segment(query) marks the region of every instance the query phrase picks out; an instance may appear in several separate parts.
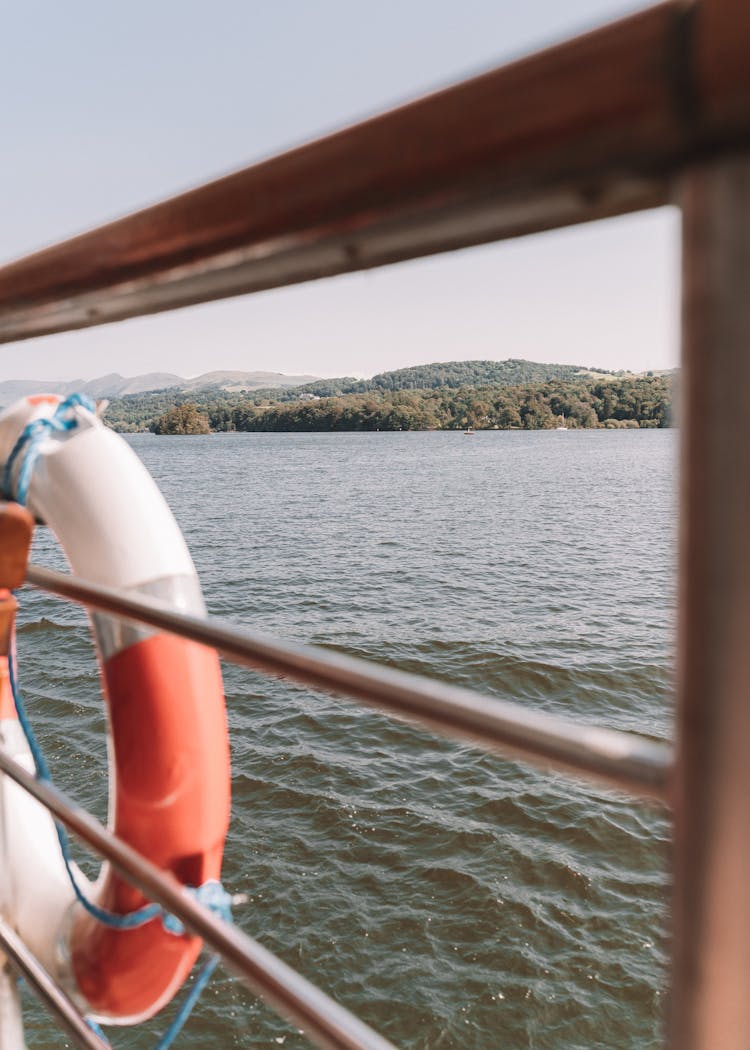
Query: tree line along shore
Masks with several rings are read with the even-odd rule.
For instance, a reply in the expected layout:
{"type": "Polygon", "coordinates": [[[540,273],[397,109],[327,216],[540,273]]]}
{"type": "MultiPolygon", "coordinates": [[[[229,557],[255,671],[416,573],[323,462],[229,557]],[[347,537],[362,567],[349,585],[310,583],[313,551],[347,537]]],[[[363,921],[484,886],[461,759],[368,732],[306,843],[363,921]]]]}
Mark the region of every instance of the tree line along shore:
{"type": "Polygon", "coordinates": [[[312,385],[301,390],[234,392],[214,388],[184,393],[173,390],[118,398],[109,405],[105,418],[109,425],[121,432],[152,432],[158,434],[197,434],[232,431],[299,432],[496,429],[552,430],[563,421],[568,428],[661,428],[671,426],[672,377],[667,375],[641,375],[625,374],[531,382],[391,389],[375,386],[369,390],[327,394],[326,386],[320,384],[321,393],[315,393],[312,385]]]}

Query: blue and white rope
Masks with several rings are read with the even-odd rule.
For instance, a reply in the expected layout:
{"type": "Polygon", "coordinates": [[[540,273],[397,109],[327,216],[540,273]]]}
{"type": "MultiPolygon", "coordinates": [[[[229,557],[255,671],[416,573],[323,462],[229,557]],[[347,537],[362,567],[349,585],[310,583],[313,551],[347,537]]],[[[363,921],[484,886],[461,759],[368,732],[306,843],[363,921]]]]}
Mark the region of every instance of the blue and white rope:
{"type": "Polygon", "coordinates": [[[3,496],[7,499],[13,499],[22,505],[26,504],[30,482],[44,439],[54,432],[64,432],[74,429],[79,423],[74,409],[80,405],[91,412],[95,412],[95,403],[86,395],[75,393],[59,403],[53,415],[36,419],[26,425],[17,440],[5,464],[2,481],[3,496]],[[13,474],[15,465],[20,458],[20,462],[14,485],[13,474]]]}

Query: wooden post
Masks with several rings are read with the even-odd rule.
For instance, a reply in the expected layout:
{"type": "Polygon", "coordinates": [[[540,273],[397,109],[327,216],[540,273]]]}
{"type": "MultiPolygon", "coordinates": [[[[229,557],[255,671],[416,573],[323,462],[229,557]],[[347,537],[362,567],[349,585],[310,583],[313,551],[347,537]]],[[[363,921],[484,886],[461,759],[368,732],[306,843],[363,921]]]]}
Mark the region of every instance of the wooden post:
{"type": "Polygon", "coordinates": [[[684,175],[679,193],[683,212],[683,355],[681,384],[682,470],[678,670],[677,761],[674,789],[675,814],[673,984],[670,1011],[670,1045],[675,1050],[745,1050],[750,1043],[750,657],[750,157],[744,156],[714,161],[684,175]]]}

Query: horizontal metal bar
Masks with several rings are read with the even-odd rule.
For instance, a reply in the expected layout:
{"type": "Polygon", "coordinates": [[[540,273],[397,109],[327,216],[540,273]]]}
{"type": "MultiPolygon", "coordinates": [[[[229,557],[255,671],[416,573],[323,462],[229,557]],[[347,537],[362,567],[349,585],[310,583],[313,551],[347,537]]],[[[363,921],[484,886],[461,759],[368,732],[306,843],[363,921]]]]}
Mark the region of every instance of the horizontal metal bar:
{"type": "Polygon", "coordinates": [[[572,772],[639,795],[667,802],[673,753],[667,744],[624,732],[582,724],[491,697],[319,648],[287,642],[225,621],[196,617],[175,611],[160,602],[144,596],[137,597],[35,565],[28,566],[27,583],[88,606],[180,635],[215,648],[230,661],[339,695],[353,697],[381,711],[395,715],[452,738],[458,738],[549,769],[572,772]]]}
{"type": "Polygon", "coordinates": [[[393,1045],[380,1036],[258,943],[237,928],[221,921],[189,895],[170,873],[162,871],[117,837],[50,783],[39,781],[0,748],[0,770],[35,798],[99,855],[107,858],[118,872],[147,896],[181,919],[190,931],[203,939],[245,983],[253,992],[302,1030],[309,1039],[326,1050],[394,1050],[393,1045]]]}
{"type": "Polygon", "coordinates": [[[11,959],[14,966],[27,980],[32,991],[54,1015],[59,1023],[76,1045],[84,1050],[109,1050],[109,1045],[87,1025],[84,1017],[69,997],[50,976],[16,933],[4,919],[0,916],[0,946],[5,954],[11,959]]]}
{"type": "Polygon", "coordinates": [[[0,342],[82,327],[360,269],[668,203],[670,178],[687,165],[750,140],[750,23],[735,0],[736,18],[717,16],[717,3],[669,1],[287,152],[0,268],[0,342]]]}

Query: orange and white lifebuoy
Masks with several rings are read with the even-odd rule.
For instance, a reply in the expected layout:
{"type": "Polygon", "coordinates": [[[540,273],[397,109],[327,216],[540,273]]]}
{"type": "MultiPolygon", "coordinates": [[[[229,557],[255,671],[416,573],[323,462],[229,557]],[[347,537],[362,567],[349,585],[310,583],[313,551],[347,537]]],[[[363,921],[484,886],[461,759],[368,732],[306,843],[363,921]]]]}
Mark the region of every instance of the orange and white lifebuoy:
{"type": "MultiPolygon", "coordinates": [[[[230,806],[229,750],[222,680],[216,652],[192,642],[120,621],[108,615],[90,616],[100,664],[109,728],[109,824],[118,836],[189,887],[219,879],[230,806]]],[[[6,856],[0,857],[0,881],[14,926],[50,972],[66,986],[85,1012],[106,1023],[132,1024],[152,1015],[170,1000],[190,971],[202,946],[195,936],[170,934],[158,917],[135,929],[112,929],[93,918],[75,900],[48,812],[15,785],[5,782],[2,798],[6,856]]],[[[180,531],[156,485],[132,449],[83,405],[73,405],[74,427],[44,435],[28,489],[27,506],[36,519],[52,528],[76,576],[126,591],[155,596],[186,612],[202,614],[205,610],[194,566],[180,531]]],[[[124,915],[142,907],[146,900],[105,864],[94,884],[77,871],[77,883],[96,906],[124,915]]],[[[47,396],[22,400],[0,415],[0,465],[6,462],[28,422],[54,416],[61,399],[47,396]]],[[[0,712],[0,733],[6,748],[31,769],[32,759],[14,716],[5,704],[0,712]]]]}

